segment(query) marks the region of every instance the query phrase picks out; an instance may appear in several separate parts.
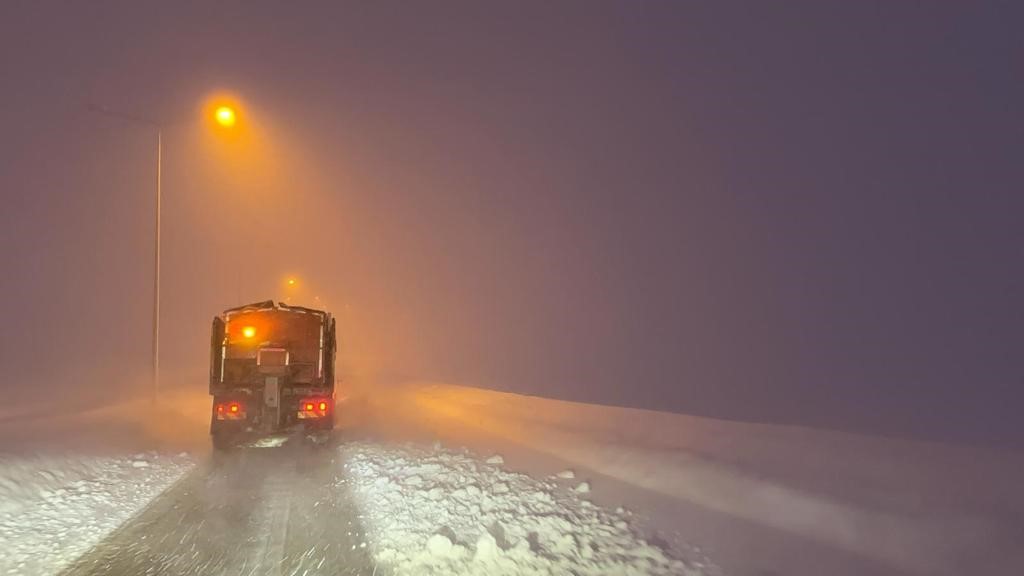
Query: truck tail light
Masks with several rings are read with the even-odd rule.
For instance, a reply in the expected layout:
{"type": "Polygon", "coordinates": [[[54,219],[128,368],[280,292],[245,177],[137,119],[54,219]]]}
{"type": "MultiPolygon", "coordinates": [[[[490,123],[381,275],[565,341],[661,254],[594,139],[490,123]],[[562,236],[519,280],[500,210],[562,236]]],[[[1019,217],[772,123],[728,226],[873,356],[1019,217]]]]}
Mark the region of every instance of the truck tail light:
{"type": "Polygon", "coordinates": [[[298,418],[303,419],[309,419],[322,418],[326,416],[330,413],[331,403],[329,398],[302,398],[298,405],[298,418]]]}
{"type": "Polygon", "coordinates": [[[215,412],[217,420],[246,420],[246,413],[244,405],[236,401],[230,401],[228,402],[220,402],[215,404],[215,412]]]}

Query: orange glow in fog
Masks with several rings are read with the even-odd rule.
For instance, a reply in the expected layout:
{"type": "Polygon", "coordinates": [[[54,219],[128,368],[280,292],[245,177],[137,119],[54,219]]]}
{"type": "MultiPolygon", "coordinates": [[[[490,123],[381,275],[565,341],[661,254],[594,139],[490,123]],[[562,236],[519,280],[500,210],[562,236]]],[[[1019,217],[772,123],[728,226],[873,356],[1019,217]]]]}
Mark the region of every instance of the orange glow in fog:
{"type": "Polygon", "coordinates": [[[237,118],[235,110],[228,106],[220,106],[215,110],[214,117],[218,124],[225,127],[231,127],[235,125],[237,118]]]}
{"type": "Polygon", "coordinates": [[[256,331],[255,327],[251,326],[246,326],[242,328],[242,333],[245,338],[254,338],[256,331]]]}

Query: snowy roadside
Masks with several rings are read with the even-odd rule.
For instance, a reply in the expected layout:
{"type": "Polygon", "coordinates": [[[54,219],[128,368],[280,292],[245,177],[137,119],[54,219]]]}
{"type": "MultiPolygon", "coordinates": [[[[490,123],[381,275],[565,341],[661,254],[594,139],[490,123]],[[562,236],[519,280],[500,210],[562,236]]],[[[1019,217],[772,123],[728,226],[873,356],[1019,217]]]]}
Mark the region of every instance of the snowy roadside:
{"type": "Polygon", "coordinates": [[[0,556],[0,575],[44,575],[57,573],[134,515],[194,466],[193,460],[185,454],[169,457],[150,452],[123,457],[0,456],[0,556]]]}
{"type": "Polygon", "coordinates": [[[655,541],[667,540],[675,549],[704,551],[727,573],[857,576],[864,574],[1024,574],[1024,553],[1019,546],[1024,507],[1019,488],[1024,477],[1024,454],[863,436],[806,428],[732,422],[645,410],[561,401],[446,384],[413,382],[376,391],[364,401],[366,427],[377,437],[395,440],[439,440],[453,446],[468,446],[478,452],[499,451],[520,468],[540,478],[571,466],[595,482],[594,502],[613,508],[624,504],[638,513],[631,526],[655,541]]]}
{"type": "Polygon", "coordinates": [[[631,527],[629,511],[604,509],[587,500],[588,484],[574,480],[570,471],[545,481],[504,470],[500,455],[481,461],[467,452],[451,452],[436,444],[430,448],[357,442],[341,447],[347,476],[358,501],[376,562],[398,575],[487,574],[670,575],[696,576],[717,573],[715,568],[697,560],[683,560],[677,553],[646,541],[631,527]]]}

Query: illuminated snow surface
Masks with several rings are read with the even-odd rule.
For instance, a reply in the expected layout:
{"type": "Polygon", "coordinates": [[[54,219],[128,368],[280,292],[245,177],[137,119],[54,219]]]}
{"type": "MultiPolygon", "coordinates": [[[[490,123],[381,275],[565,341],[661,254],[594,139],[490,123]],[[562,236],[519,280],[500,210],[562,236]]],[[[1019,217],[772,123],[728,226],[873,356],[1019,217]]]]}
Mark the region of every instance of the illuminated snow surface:
{"type": "Polygon", "coordinates": [[[608,511],[587,500],[579,491],[554,479],[541,480],[502,469],[503,460],[495,455],[484,462],[467,452],[448,451],[440,447],[392,446],[368,443],[355,443],[342,447],[348,482],[352,485],[378,566],[391,570],[395,575],[464,574],[691,575],[715,574],[713,567],[697,561],[684,561],[670,551],[646,541],[631,526],[627,510],[608,511]]]}
{"type": "Polygon", "coordinates": [[[143,508],[193,466],[193,460],[184,454],[168,457],[149,452],[126,457],[62,457],[50,456],[12,457],[0,456],[0,565],[0,575],[44,575],[58,572],[143,508]]]}

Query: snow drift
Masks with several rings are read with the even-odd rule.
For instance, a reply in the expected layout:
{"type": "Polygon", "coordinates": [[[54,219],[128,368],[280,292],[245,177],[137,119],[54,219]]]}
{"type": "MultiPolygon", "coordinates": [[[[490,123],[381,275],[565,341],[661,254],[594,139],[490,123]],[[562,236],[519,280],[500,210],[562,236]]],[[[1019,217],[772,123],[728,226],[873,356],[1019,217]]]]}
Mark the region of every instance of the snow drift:
{"type": "Polygon", "coordinates": [[[1015,453],[862,436],[816,429],[733,422],[651,411],[574,403],[443,384],[411,384],[374,395],[371,403],[381,431],[415,425],[437,437],[457,441],[478,437],[477,445],[512,443],[543,453],[646,491],[781,532],[804,541],[873,560],[896,571],[924,574],[956,574],[965,570],[1024,571],[1024,553],[1018,547],[1024,529],[1024,500],[1019,491],[1024,482],[1024,458],[1015,453]]]}
{"type": "Polygon", "coordinates": [[[577,574],[581,576],[658,575],[701,576],[705,564],[673,558],[666,550],[645,541],[631,529],[627,512],[605,510],[581,496],[582,490],[572,490],[551,480],[541,480],[503,470],[500,455],[481,461],[464,452],[410,446],[392,447],[362,442],[343,447],[345,466],[374,544],[376,560],[399,575],[442,574],[490,575],[577,574]]]}

